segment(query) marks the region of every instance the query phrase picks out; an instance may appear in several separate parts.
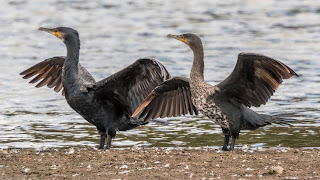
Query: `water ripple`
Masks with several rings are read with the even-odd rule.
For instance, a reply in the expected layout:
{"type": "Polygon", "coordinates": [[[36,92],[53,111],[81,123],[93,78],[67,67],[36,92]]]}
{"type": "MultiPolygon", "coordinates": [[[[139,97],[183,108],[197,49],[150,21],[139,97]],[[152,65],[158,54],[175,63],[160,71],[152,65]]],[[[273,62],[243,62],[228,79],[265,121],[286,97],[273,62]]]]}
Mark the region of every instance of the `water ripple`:
{"type": "MultiPolygon", "coordinates": [[[[93,1],[51,0],[44,1],[4,0],[1,4],[0,55],[2,59],[0,63],[0,113],[0,148],[14,147],[19,148],[38,148],[89,145],[87,146],[97,146],[100,138],[95,128],[84,120],[68,106],[64,98],[50,89],[44,88],[37,89],[19,76],[19,72],[48,57],[66,55],[66,49],[62,42],[50,35],[37,31],[37,27],[71,26],[80,32],[81,43],[80,61],[97,80],[107,77],[142,57],[151,57],[159,59],[173,75],[188,77],[192,61],[192,54],[189,48],[177,41],[166,39],[166,33],[177,34],[188,32],[196,33],[202,37],[205,50],[205,79],[212,84],[216,84],[228,76],[234,67],[239,52],[252,52],[261,53],[283,61],[299,74],[301,78],[293,78],[284,82],[265,106],[253,109],[260,112],[291,120],[292,126],[271,125],[254,131],[242,131],[237,146],[250,145],[254,147],[320,147],[319,137],[320,115],[320,34],[320,23],[320,8],[317,2],[311,1],[288,0],[278,1],[274,0],[257,2],[248,0],[242,1],[211,1],[207,0],[191,1],[156,1],[152,0],[140,1],[127,0],[108,2],[93,1]]],[[[119,132],[113,143],[114,147],[129,147],[133,146],[150,147],[176,147],[221,146],[223,141],[222,129],[204,116],[188,117],[170,118],[153,121],[146,125],[126,132],[119,132]]]]}

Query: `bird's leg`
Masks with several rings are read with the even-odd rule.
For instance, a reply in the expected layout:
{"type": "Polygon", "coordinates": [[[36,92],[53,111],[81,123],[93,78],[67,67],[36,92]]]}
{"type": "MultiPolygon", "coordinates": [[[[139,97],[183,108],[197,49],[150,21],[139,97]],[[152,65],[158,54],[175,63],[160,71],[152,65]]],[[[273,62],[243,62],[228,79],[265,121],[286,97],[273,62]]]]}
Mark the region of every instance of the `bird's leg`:
{"type": "Polygon", "coordinates": [[[107,136],[107,140],[106,149],[110,149],[111,147],[111,143],[112,139],[111,135],[108,134],[107,136]]]}
{"type": "Polygon", "coordinates": [[[230,151],[233,151],[234,149],[236,139],[233,135],[232,137],[232,140],[230,146],[230,151]]]}
{"type": "Polygon", "coordinates": [[[111,143],[112,139],[116,136],[116,130],[111,128],[109,129],[108,130],[107,140],[106,149],[110,149],[111,147],[111,143]]]}
{"type": "Polygon", "coordinates": [[[104,131],[98,130],[99,133],[101,137],[100,138],[100,144],[98,149],[103,149],[105,144],[106,134],[106,132],[104,131]]]}
{"type": "Polygon", "coordinates": [[[225,135],[224,143],[222,149],[224,151],[229,151],[228,147],[229,141],[230,136],[229,135],[225,135]]]}

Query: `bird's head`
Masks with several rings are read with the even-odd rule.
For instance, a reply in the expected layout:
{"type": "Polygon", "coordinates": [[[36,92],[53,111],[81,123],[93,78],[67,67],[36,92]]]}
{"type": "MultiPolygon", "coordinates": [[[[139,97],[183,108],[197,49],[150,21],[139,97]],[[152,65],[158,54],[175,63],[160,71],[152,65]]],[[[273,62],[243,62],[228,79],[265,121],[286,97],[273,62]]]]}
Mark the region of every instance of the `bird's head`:
{"type": "Polygon", "coordinates": [[[70,39],[77,38],[78,40],[79,36],[79,35],[77,31],[71,28],[67,27],[63,27],[49,28],[40,27],[38,30],[47,32],[54,35],[60,39],[64,42],[68,41],[70,39]]]}
{"type": "Polygon", "coordinates": [[[195,49],[201,47],[202,49],[202,44],[201,40],[197,35],[189,33],[185,34],[179,35],[174,35],[168,34],[167,37],[173,38],[178,40],[188,45],[191,49],[195,49]]]}

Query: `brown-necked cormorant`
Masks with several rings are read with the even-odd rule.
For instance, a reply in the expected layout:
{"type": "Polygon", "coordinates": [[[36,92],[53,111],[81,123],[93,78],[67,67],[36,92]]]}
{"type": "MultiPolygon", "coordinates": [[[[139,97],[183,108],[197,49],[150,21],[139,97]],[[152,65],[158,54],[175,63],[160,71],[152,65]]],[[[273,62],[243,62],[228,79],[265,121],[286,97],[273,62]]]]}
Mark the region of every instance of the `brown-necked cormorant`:
{"type": "Polygon", "coordinates": [[[168,117],[177,116],[198,110],[205,115],[221,126],[225,136],[223,150],[234,150],[235,142],[239,135],[241,129],[253,130],[276,121],[271,116],[257,113],[248,108],[252,106],[258,107],[262,104],[265,104],[282,82],[283,79],[288,79],[294,75],[298,76],[292,69],[279,61],[263,55],[250,53],[239,53],[238,60],[234,70],[226,79],[217,85],[213,86],[205,82],[203,74],[204,66],[204,57],[203,48],[201,40],[197,35],[191,34],[185,34],[177,36],[168,34],[168,37],[174,38],[185,43],[193,50],[194,58],[189,80],[188,78],[175,77],[166,81],[154,89],[150,94],[137,109],[133,116],[143,117],[147,120],[159,117],[168,117]],[[229,149],[228,148],[230,136],[232,140],[229,149]]]}

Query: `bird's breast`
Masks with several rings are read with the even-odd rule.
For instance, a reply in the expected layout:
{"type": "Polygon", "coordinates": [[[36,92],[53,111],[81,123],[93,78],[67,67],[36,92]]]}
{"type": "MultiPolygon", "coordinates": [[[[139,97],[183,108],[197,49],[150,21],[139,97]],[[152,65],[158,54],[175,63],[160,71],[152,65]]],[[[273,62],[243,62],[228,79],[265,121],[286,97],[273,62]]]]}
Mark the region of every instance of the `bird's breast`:
{"type": "Polygon", "coordinates": [[[66,93],[66,99],[70,107],[91,123],[93,123],[90,121],[93,121],[94,117],[92,117],[94,114],[98,114],[98,112],[96,112],[99,108],[92,106],[95,104],[91,102],[93,101],[87,93],[84,93],[78,90],[74,90],[74,91],[66,93]],[[92,116],[91,117],[87,117],[90,116],[92,116]]]}
{"type": "Polygon", "coordinates": [[[198,110],[223,128],[225,129],[229,129],[229,123],[226,115],[215,101],[214,97],[214,93],[207,89],[203,88],[195,88],[191,90],[192,97],[192,101],[195,106],[198,110]]]}

